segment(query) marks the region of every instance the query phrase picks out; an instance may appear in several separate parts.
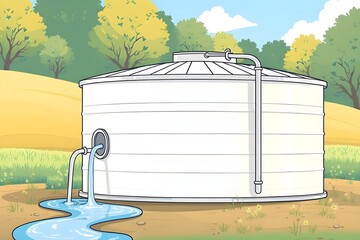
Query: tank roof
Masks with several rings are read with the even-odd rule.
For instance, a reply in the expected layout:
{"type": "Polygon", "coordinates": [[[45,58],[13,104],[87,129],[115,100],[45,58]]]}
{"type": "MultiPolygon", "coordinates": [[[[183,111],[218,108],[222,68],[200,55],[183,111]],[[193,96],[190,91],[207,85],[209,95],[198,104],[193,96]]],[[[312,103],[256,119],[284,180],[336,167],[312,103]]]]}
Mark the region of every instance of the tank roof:
{"type": "MultiPolygon", "coordinates": [[[[130,69],[117,71],[91,77],[78,82],[80,86],[88,84],[104,82],[131,81],[171,80],[245,80],[250,81],[254,80],[255,74],[255,66],[246,64],[237,64],[235,59],[226,60],[225,57],[204,57],[205,52],[182,52],[173,54],[173,62],[156,64],[138,67],[130,69]]],[[[294,73],[268,68],[262,68],[262,80],[266,81],[293,82],[320,85],[326,87],[327,83],[325,81],[310,77],[294,73]]]]}

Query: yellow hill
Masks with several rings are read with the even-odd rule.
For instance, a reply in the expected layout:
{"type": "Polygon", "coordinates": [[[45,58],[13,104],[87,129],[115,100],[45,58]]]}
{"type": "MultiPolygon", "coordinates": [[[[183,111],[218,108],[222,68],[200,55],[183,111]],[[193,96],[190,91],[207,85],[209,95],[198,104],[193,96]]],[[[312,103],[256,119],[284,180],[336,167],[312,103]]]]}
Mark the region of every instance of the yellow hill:
{"type": "MultiPolygon", "coordinates": [[[[27,148],[48,149],[72,151],[81,147],[81,90],[76,84],[47,77],[19,72],[7,71],[0,71],[0,104],[1,108],[0,121],[0,148],[27,148]]],[[[360,145],[360,111],[353,108],[333,103],[325,103],[325,144],[360,145]]]]}
{"type": "Polygon", "coordinates": [[[325,144],[329,145],[332,144],[356,145],[360,145],[360,110],[350,107],[334,103],[326,102],[325,105],[325,144]]]}
{"type": "Polygon", "coordinates": [[[81,90],[76,84],[61,80],[26,73],[10,71],[0,71],[0,104],[1,108],[0,127],[0,147],[5,148],[15,147],[44,149],[63,150],[71,151],[77,148],[81,147],[81,90]]]}

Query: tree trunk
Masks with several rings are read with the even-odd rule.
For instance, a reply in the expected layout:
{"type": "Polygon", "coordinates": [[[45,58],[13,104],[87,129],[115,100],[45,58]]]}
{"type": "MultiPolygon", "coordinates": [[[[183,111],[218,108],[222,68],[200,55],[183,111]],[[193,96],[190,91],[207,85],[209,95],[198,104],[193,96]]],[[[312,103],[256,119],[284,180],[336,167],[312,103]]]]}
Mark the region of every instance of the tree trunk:
{"type": "Polygon", "coordinates": [[[310,63],[306,68],[306,75],[309,76],[310,76],[310,63]]]}
{"type": "Polygon", "coordinates": [[[3,66],[3,70],[10,70],[11,60],[11,51],[10,49],[6,56],[4,62],[3,66]]]}
{"type": "Polygon", "coordinates": [[[3,70],[10,70],[10,63],[11,65],[10,60],[9,62],[6,58],[3,65],[3,70]]]}
{"type": "Polygon", "coordinates": [[[56,71],[54,73],[55,75],[54,76],[57,80],[59,77],[59,73],[60,72],[56,71]]]}
{"type": "Polygon", "coordinates": [[[129,68],[130,58],[129,54],[127,54],[124,64],[124,69],[128,69],[129,68]]]}
{"type": "Polygon", "coordinates": [[[359,99],[357,94],[354,88],[352,86],[351,88],[352,96],[353,106],[354,108],[359,109],[360,109],[359,99]]]}

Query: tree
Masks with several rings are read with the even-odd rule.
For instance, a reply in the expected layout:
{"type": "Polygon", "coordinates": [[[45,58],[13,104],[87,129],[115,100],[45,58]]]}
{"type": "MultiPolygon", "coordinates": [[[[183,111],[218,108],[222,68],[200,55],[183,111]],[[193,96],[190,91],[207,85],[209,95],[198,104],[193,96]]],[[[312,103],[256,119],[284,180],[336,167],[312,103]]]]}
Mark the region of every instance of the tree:
{"type": "Polygon", "coordinates": [[[90,75],[95,75],[105,71],[110,71],[115,69],[107,69],[107,61],[94,49],[87,44],[89,40],[89,33],[98,22],[98,13],[102,10],[101,1],[99,0],[37,0],[33,9],[44,18],[44,22],[47,26],[46,33],[50,36],[60,35],[63,39],[64,38],[73,51],[73,59],[70,65],[67,66],[67,72],[62,73],[62,78],[68,79],[73,81],[77,81],[90,75]]]}
{"type": "Polygon", "coordinates": [[[58,35],[54,36],[49,37],[48,41],[43,44],[44,46],[43,51],[42,49],[40,53],[41,63],[48,65],[50,69],[54,74],[54,78],[58,79],[60,74],[71,59],[72,55],[73,55],[72,50],[68,45],[66,41],[58,35]]]}
{"type": "Polygon", "coordinates": [[[242,50],[243,48],[243,52],[247,54],[250,54],[257,57],[259,56],[259,49],[257,48],[257,44],[249,39],[242,39],[242,40],[238,42],[238,45],[242,50]]]}
{"type": "Polygon", "coordinates": [[[291,71],[310,76],[310,64],[311,66],[310,58],[318,45],[322,42],[315,38],[314,34],[309,35],[305,35],[301,34],[298,38],[295,39],[291,46],[291,48],[285,55],[284,64],[284,68],[289,71],[291,71]]]}
{"type": "Polygon", "coordinates": [[[202,22],[198,22],[195,18],[192,18],[187,20],[183,20],[177,23],[176,28],[179,32],[179,36],[180,50],[183,51],[208,51],[213,50],[214,46],[213,40],[212,40],[211,36],[207,34],[207,30],[202,22]]]}
{"type": "Polygon", "coordinates": [[[3,70],[9,70],[11,65],[15,59],[25,55],[29,50],[38,47],[42,42],[46,41],[45,31],[46,27],[41,16],[33,11],[31,2],[28,0],[18,0],[14,1],[4,0],[0,0],[0,55],[3,61],[3,70]]]}
{"type": "MultiPolygon", "coordinates": [[[[257,44],[249,39],[242,39],[242,40],[238,42],[238,46],[242,49],[245,54],[249,54],[254,56],[258,58],[259,58],[259,49],[257,48],[257,44]]],[[[243,60],[240,62],[248,64],[253,64],[253,62],[249,60],[243,60]]]]}
{"type": "Polygon", "coordinates": [[[169,37],[164,21],[158,18],[156,5],[148,0],[107,0],[103,10],[99,14],[99,19],[100,25],[97,25],[90,34],[90,45],[102,53],[114,64],[120,69],[125,69],[137,66],[144,60],[151,58],[159,57],[168,52],[167,42],[169,37]]]}
{"type": "Polygon", "coordinates": [[[360,9],[352,8],[347,15],[340,15],[336,20],[335,25],[327,30],[324,37],[324,41],[317,48],[311,58],[313,72],[314,76],[327,80],[329,84],[327,92],[327,98],[332,97],[329,94],[333,95],[336,88],[339,95],[347,98],[351,103],[354,108],[360,109],[359,102],[360,72],[360,39],[359,35],[360,31],[360,9]]]}
{"type": "Polygon", "coordinates": [[[214,50],[217,51],[223,51],[228,48],[230,48],[232,52],[237,53],[241,53],[244,51],[237,45],[237,41],[233,36],[233,35],[228,33],[222,32],[217,32],[213,38],[214,44],[214,50]]]}
{"type": "Polygon", "coordinates": [[[274,40],[276,41],[268,42],[263,46],[262,50],[259,55],[262,65],[268,67],[278,69],[283,69],[285,53],[291,48],[287,46],[283,40],[274,40]]]}
{"type": "Polygon", "coordinates": [[[159,11],[157,14],[159,19],[161,19],[164,21],[167,26],[166,28],[169,34],[169,39],[166,44],[166,45],[169,49],[169,52],[163,55],[160,60],[161,62],[170,61],[172,60],[172,54],[180,50],[179,38],[179,34],[173,22],[172,21],[172,17],[169,15],[165,15],[167,14],[163,11],[159,11]]]}

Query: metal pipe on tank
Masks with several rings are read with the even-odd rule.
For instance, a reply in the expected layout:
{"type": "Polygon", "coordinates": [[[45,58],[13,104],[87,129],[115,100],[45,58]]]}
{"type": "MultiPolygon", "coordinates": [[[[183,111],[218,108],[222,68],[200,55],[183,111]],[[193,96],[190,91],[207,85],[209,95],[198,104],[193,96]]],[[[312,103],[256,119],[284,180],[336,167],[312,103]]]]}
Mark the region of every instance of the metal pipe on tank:
{"type": "Polygon", "coordinates": [[[75,160],[76,160],[77,156],[82,155],[86,155],[90,150],[91,152],[91,148],[88,148],[84,147],[80,149],[78,149],[72,153],[69,163],[68,176],[68,182],[67,195],[67,199],[66,204],[72,204],[71,197],[72,199],[72,190],[73,176],[75,160]]]}
{"type": "Polygon", "coordinates": [[[255,192],[259,195],[262,191],[262,183],[263,185],[262,176],[262,70],[261,63],[259,59],[252,55],[231,53],[231,49],[227,49],[223,52],[225,53],[208,52],[204,54],[204,58],[213,57],[225,56],[226,60],[230,61],[231,58],[251,60],[255,65],[255,69],[254,67],[255,73],[255,178],[254,182],[255,186],[255,192]]]}

